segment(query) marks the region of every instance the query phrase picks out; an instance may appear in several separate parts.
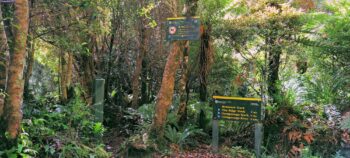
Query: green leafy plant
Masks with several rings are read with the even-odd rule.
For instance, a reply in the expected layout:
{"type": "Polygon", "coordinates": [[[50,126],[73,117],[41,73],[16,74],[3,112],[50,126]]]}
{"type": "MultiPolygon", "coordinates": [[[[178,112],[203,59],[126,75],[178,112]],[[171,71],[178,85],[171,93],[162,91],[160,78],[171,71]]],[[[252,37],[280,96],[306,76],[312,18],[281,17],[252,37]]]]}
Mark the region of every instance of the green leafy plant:
{"type": "Polygon", "coordinates": [[[35,149],[33,144],[29,137],[28,133],[22,132],[16,141],[16,145],[11,148],[6,150],[0,151],[0,157],[4,157],[3,156],[11,158],[18,158],[20,157],[25,158],[29,158],[34,157],[38,155],[38,151],[35,149]]]}
{"type": "Polygon", "coordinates": [[[340,124],[341,129],[346,130],[350,130],[350,117],[347,118],[343,120],[342,119],[341,126],[340,124]]]}
{"type": "Polygon", "coordinates": [[[171,143],[176,144],[180,146],[180,148],[183,148],[184,145],[190,136],[196,133],[200,133],[202,131],[201,129],[197,129],[194,127],[190,127],[186,128],[182,131],[178,131],[175,127],[170,127],[172,126],[168,125],[165,131],[165,136],[169,141],[171,143]]]}
{"type": "Polygon", "coordinates": [[[309,147],[305,147],[304,150],[303,148],[301,154],[302,152],[301,156],[302,154],[302,158],[318,158],[321,156],[317,156],[313,155],[313,154],[309,147]]]}
{"type": "Polygon", "coordinates": [[[241,157],[250,158],[254,158],[254,154],[248,150],[244,149],[240,146],[235,146],[237,147],[232,147],[229,151],[230,156],[235,157],[241,157]]]}
{"type": "Polygon", "coordinates": [[[96,157],[107,158],[110,154],[105,151],[102,142],[102,137],[105,131],[102,123],[93,121],[94,120],[90,110],[80,98],[80,93],[76,87],[76,97],[71,100],[67,105],[58,105],[54,100],[50,100],[50,97],[31,103],[30,106],[33,110],[24,110],[24,118],[21,125],[22,129],[17,141],[13,143],[13,146],[5,146],[0,143],[0,157],[8,157],[12,158],[21,157],[96,157]]]}
{"type": "Polygon", "coordinates": [[[151,122],[153,118],[155,111],[154,112],[155,104],[156,103],[151,103],[153,104],[145,104],[140,107],[139,107],[138,111],[141,115],[142,119],[147,122],[151,122]]]}

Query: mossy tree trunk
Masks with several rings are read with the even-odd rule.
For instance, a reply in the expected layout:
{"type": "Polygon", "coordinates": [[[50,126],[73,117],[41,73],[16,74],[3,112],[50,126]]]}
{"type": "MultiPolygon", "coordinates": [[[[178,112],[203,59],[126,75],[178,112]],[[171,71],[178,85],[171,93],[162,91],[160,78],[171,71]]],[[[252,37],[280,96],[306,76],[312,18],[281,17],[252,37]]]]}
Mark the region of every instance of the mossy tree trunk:
{"type": "MultiPolygon", "coordinates": [[[[187,94],[188,88],[189,68],[189,57],[190,41],[185,41],[185,46],[183,52],[182,68],[182,72],[179,87],[180,102],[179,107],[177,113],[177,120],[179,124],[183,124],[185,122],[187,115],[187,110],[188,92],[187,94]]],[[[184,13],[186,17],[196,16],[197,6],[198,0],[186,0],[186,2],[185,6],[187,9],[185,13],[184,13]]]]}
{"type": "Polygon", "coordinates": [[[279,74],[280,60],[282,52],[282,49],[278,40],[278,33],[274,31],[271,31],[266,38],[266,42],[269,47],[268,46],[267,67],[267,86],[268,94],[271,99],[272,102],[277,103],[278,101],[279,88],[278,86],[279,74]]]}
{"type": "Polygon", "coordinates": [[[189,57],[188,52],[189,54],[189,41],[186,41],[185,47],[183,53],[182,66],[181,64],[182,69],[182,73],[179,85],[179,89],[180,101],[179,107],[177,113],[177,120],[179,124],[183,124],[185,122],[187,115],[187,103],[188,97],[186,91],[188,82],[189,70],[188,65],[189,57]]]}
{"type": "Polygon", "coordinates": [[[267,80],[268,84],[268,91],[269,95],[272,99],[273,103],[277,101],[277,96],[279,92],[278,86],[279,74],[278,76],[279,71],[280,59],[281,54],[281,50],[275,50],[277,51],[273,51],[269,52],[268,61],[268,76],[267,80]]]}
{"type": "Polygon", "coordinates": [[[29,84],[30,79],[32,75],[34,63],[34,58],[35,52],[34,41],[30,40],[28,40],[29,44],[28,45],[28,51],[27,64],[25,72],[25,76],[24,89],[24,98],[28,98],[29,96],[30,91],[29,88],[30,85],[29,84]]]}
{"type": "Polygon", "coordinates": [[[207,77],[210,70],[210,68],[212,61],[213,56],[211,44],[211,36],[210,38],[211,30],[211,25],[207,22],[206,24],[201,26],[202,28],[201,43],[199,57],[199,80],[200,84],[199,91],[200,95],[199,98],[201,102],[206,102],[207,100],[208,95],[207,92],[207,77]]]}
{"type": "Polygon", "coordinates": [[[169,107],[171,106],[173,98],[175,82],[175,79],[176,71],[178,67],[178,56],[180,52],[180,42],[173,42],[171,50],[169,56],[168,56],[164,72],[160,90],[157,96],[157,101],[155,109],[155,114],[153,122],[153,130],[157,135],[158,136],[162,137],[164,133],[164,125],[165,125],[169,107]]]}
{"type": "Polygon", "coordinates": [[[22,118],[22,109],[23,96],[24,82],[24,78],[23,74],[25,61],[27,42],[29,17],[29,13],[28,0],[16,0],[14,4],[15,8],[14,19],[15,17],[14,26],[14,43],[14,47],[13,52],[10,53],[9,77],[8,81],[7,90],[8,97],[6,100],[5,115],[7,122],[7,131],[11,139],[12,138],[16,138],[20,129],[20,125],[22,118]]]}
{"type": "MultiPolygon", "coordinates": [[[[211,42],[211,25],[209,22],[205,22],[201,27],[201,39],[199,57],[199,98],[200,102],[207,102],[208,94],[207,90],[208,78],[207,78],[210,71],[211,64],[213,59],[213,55],[211,42]]],[[[204,129],[205,127],[205,123],[206,115],[203,109],[201,109],[198,118],[198,123],[200,128],[204,129]]]]}
{"type": "Polygon", "coordinates": [[[28,99],[30,95],[30,89],[29,91],[30,84],[29,86],[31,76],[32,76],[34,64],[35,46],[35,42],[33,38],[34,36],[34,23],[32,11],[30,11],[34,9],[34,2],[36,1],[30,1],[29,5],[30,9],[29,14],[29,34],[27,42],[28,45],[27,46],[28,53],[27,58],[27,65],[25,70],[25,74],[24,91],[24,100],[28,99]]]}
{"type": "Polygon", "coordinates": [[[62,52],[61,54],[60,65],[60,98],[62,103],[66,103],[68,100],[68,92],[71,86],[72,81],[73,61],[73,55],[70,53],[66,53],[62,52]]]}
{"type": "MultiPolygon", "coordinates": [[[[170,105],[171,106],[173,98],[176,72],[179,65],[178,63],[178,59],[181,48],[180,49],[181,42],[177,41],[174,41],[171,45],[170,49],[170,53],[169,53],[163,74],[160,90],[159,91],[157,97],[155,109],[155,115],[153,119],[152,130],[153,134],[155,134],[158,138],[162,138],[164,135],[164,128],[170,105]]],[[[167,9],[173,14],[173,17],[177,17],[177,14],[178,0],[167,0],[169,1],[165,2],[169,4],[167,9]]]]}

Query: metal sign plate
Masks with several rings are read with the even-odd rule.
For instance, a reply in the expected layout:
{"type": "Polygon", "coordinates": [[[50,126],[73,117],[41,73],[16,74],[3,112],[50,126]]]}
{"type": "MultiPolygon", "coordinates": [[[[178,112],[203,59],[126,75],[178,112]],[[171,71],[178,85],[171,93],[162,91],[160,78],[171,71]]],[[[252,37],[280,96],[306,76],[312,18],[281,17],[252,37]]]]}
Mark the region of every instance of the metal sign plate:
{"type": "Polygon", "coordinates": [[[167,30],[166,39],[167,41],[184,40],[199,40],[200,38],[200,19],[196,17],[192,17],[188,18],[184,17],[181,17],[177,18],[168,18],[167,21],[167,30]]]}
{"type": "Polygon", "coordinates": [[[255,122],[259,122],[261,119],[261,99],[255,98],[246,98],[230,97],[218,96],[214,96],[213,117],[214,120],[225,120],[238,121],[255,122]]]}
{"type": "Polygon", "coordinates": [[[1,3],[14,3],[16,1],[14,0],[0,0],[1,3]]]}

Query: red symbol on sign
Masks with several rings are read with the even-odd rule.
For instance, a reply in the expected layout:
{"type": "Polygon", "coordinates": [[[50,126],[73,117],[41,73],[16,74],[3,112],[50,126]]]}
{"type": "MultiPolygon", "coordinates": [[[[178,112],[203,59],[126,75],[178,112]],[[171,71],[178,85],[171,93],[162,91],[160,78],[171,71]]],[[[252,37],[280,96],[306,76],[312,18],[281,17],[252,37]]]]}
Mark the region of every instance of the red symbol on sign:
{"type": "Polygon", "coordinates": [[[173,27],[169,27],[169,34],[173,35],[174,34],[175,34],[177,30],[175,26],[171,26],[173,27]]]}

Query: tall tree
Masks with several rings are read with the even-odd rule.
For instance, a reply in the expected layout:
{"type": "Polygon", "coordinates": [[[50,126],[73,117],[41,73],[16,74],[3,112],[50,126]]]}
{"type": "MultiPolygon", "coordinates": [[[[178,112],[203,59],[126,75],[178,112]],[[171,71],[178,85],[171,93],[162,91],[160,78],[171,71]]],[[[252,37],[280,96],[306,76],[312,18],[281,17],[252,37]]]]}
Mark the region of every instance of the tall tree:
{"type": "MultiPolygon", "coordinates": [[[[139,37],[140,41],[138,42],[139,44],[139,53],[136,60],[136,65],[132,80],[132,92],[133,90],[132,106],[133,108],[137,108],[139,105],[139,100],[140,92],[141,88],[140,83],[141,74],[144,63],[144,58],[146,54],[148,42],[148,32],[146,26],[146,20],[144,16],[145,15],[140,15],[140,23],[138,27],[139,27],[139,37]]],[[[144,0],[141,0],[140,4],[140,8],[145,7],[145,3],[144,0]]]]}
{"type": "Polygon", "coordinates": [[[186,42],[183,53],[182,59],[182,63],[181,65],[182,69],[181,80],[180,78],[179,89],[180,100],[179,107],[177,113],[177,120],[179,124],[183,124],[186,119],[187,115],[187,105],[188,97],[189,97],[187,92],[189,87],[188,86],[189,70],[188,66],[189,58],[189,41],[186,41],[186,42]]]}
{"type": "Polygon", "coordinates": [[[24,68],[27,44],[27,40],[29,21],[29,11],[28,0],[16,0],[14,4],[15,8],[14,17],[15,18],[14,23],[14,49],[10,54],[9,77],[7,91],[6,91],[9,97],[6,100],[5,115],[7,122],[7,131],[9,134],[10,138],[16,138],[18,134],[20,127],[20,123],[22,119],[22,104],[23,100],[24,78],[23,74],[24,68]]]}
{"type": "Polygon", "coordinates": [[[208,96],[207,91],[207,77],[209,72],[211,61],[212,63],[213,55],[211,45],[211,24],[208,22],[206,22],[205,25],[202,25],[201,45],[200,47],[199,58],[199,79],[200,85],[199,89],[200,97],[199,95],[200,101],[204,102],[206,101],[208,96]]]}
{"type": "Polygon", "coordinates": [[[176,71],[178,67],[178,62],[177,62],[180,51],[180,42],[176,41],[177,42],[173,42],[171,50],[169,55],[167,59],[167,61],[163,75],[163,77],[160,90],[159,91],[157,97],[157,101],[155,109],[155,114],[153,124],[153,129],[158,135],[163,136],[164,127],[166,120],[169,108],[172,103],[173,96],[174,92],[175,80],[176,71]]]}
{"type": "MultiPolygon", "coordinates": [[[[278,95],[278,91],[279,92],[277,83],[279,79],[279,72],[280,62],[282,51],[281,47],[279,46],[279,42],[276,34],[271,34],[267,36],[266,35],[266,40],[267,44],[269,47],[267,53],[268,51],[268,56],[267,79],[268,93],[272,98],[276,98],[276,95],[278,95]]],[[[275,100],[276,102],[276,99],[272,99],[275,100]]]]}
{"type": "Polygon", "coordinates": [[[72,53],[69,53],[61,52],[60,59],[60,98],[63,103],[66,103],[68,100],[68,92],[71,86],[72,81],[73,65],[73,57],[72,53]]]}
{"type": "MultiPolygon", "coordinates": [[[[187,104],[189,97],[189,92],[188,94],[189,89],[188,85],[189,75],[190,74],[189,69],[189,57],[190,41],[186,41],[185,44],[183,52],[182,61],[181,65],[182,71],[181,77],[179,85],[179,92],[180,100],[179,107],[177,113],[177,120],[179,124],[183,124],[186,119],[187,115],[187,104]]],[[[186,0],[185,7],[185,9],[183,13],[187,17],[195,16],[196,15],[197,7],[198,0],[186,0]]]]}
{"type": "MultiPolygon", "coordinates": [[[[178,67],[178,57],[181,49],[180,48],[180,42],[178,41],[174,41],[171,45],[170,51],[168,56],[163,75],[161,86],[157,96],[157,102],[155,108],[155,115],[153,121],[152,129],[154,133],[161,137],[163,136],[164,132],[164,128],[170,105],[171,106],[173,98],[175,82],[175,79],[176,71],[178,67]]],[[[171,7],[170,9],[173,14],[173,16],[177,17],[177,11],[178,1],[176,0],[170,0],[165,3],[168,3],[168,7],[172,6],[171,7]]]]}
{"type": "Polygon", "coordinates": [[[30,7],[29,14],[29,25],[28,40],[27,44],[28,44],[27,48],[28,52],[27,58],[26,62],[27,61],[25,72],[24,93],[24,100],[26,100],[29,96],[29,86],[30,88],[29,82],[33,72],[34,63],[35,59],[34,60],[35,46],[34,35],[35,27],[34,23],[35,19],[32,17],[34,16],[32,11],[36,8],[34,8],[35,1],[33,0],[31,0],[29,6],[30,7]]]}
{"type": "Polygon", "coordinates": [[[280,5],[280,3],[271,1],[267,3],[263,0],[260,0],[255,3],[248,3],[245,1],[237,1],[238,5],[233,11],[227,15],[228,19],[227,20],[229,29],[228,36],[231,41],[230,42],[233,46],[236,52],[250,56],[253,58],[259,58],[258,56],[265,56],[265,61],[261,63],[263,77],[263,81],[267,86],[267,90],[272,102],[278,102],[279,86],[279,71],[282,54],[286,52],[291,53],[297,50],[298,46],[296,39],[301,36],[301,30],[302,22],[300,18],[303,13],[287,4],[280,5]],[[249,8],[243,12],[239,11],[243,7],[249,8]],[[250,43],[256,43],[253,47],[250,43]]]}

